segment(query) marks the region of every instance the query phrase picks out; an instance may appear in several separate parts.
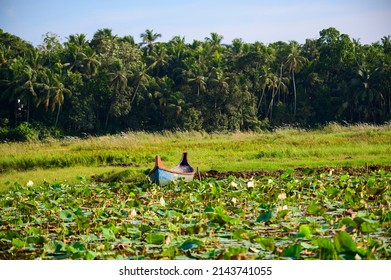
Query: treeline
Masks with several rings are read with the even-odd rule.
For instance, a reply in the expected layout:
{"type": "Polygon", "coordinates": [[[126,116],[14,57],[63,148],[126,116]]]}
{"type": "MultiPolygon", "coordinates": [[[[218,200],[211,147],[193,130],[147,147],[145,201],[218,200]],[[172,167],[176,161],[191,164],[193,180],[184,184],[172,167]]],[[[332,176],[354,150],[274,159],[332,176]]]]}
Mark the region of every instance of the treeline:
{"type": "Polygon", "coordinates": [[[147,29],[141,36],[141,43],[136,43],[132,36],[117,37],[110,29],[99,29],[90,41],[82,34],[70,35],[65,43],[60,43],[58,36],[51,33],[46,34],[41,45],[35,47],[15,36],[0,30],[0,137],[33,127],[50,134],[54,131],[67,134],[116,132],[127,130],[145,130],[150,131],[170,129],[218,131],[225,130],[254,130],[287,124],[292,124],[309,127],[325,124],[332,121],[354,123],[361,122],[379,124],[391,121],[391,36],[384,37],[378,42],[368,45],[355,40],[331,27],[321,31],[318,39],[307,39],[303,45],[294,41],[273,43],[266,45],[259,42],[247,43],[235,38],[230,44],[222,44],[222,36],[212,32],[205,40],[186,43],[184,38],[177,36],[168,42],[158,42],[159,34],[147,29]]]}

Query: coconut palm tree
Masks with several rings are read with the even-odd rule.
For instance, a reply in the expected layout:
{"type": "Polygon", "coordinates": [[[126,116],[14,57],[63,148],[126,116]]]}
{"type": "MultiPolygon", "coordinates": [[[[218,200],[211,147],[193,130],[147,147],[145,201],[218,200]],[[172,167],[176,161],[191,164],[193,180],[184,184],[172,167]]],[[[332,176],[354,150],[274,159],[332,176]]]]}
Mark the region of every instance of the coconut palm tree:
{"type": "Polygon", "coordinates": [[[277,75],[271,72],[270,72],[266,75],[268,75],[267,80],[268,81],[267,85],[267,89],[271,92],[270,97],[270,101],[269,106],[267,111],[266,116],[269,115],[269,120],[272,121],[273,109],[274,101],[276,94],[277,96],[277,91],[279,84],[279,79],[277,75]],[[270,112],[270,116],[269,114],[270,112]]]}
{"type": "Polygon", "coordinates": [[[211,37],[206,37],[205,40],[206,42],[210,43],[211,46],[213,50],[218,49],[221,44],[221,43],[224,38],[223,36],[218,34],[218,33],[213,32],[209,35],[211,35],[211,37]]]}
{"type": "Polygon", "coordinates": [[[154,33],[152,29],[146,29],[145,32],[140,34],[140,37],[142,40],[141,46],[146,45],[149,52],[149,53],[153,50],[153,46],[154,46],[156,40],[162,36],[162,35],[158,33],[154,33]]]}
{"type": "Polygon", "coordinates": [[[305,64],[307,60],[305,57],[301,56],[299,46],[297,42],[291,42],[290,47],[290,52],[285,63],[286,63],[288,69],[292,76],[292,80],[294,92],[294,115],[296,115],[297,103],[296,83],[295,78],[295,73],[301,70],[305,64]]]}
{"type": "Polygon", "coordinates": [[[68,45],[72,44],[79,48],[79,49],[83,49],[88,46],[88,42],[86,38],[86,34],[73,34],[68,36],[68,41],[63,44],[66,46],[70,46],[68,45]]]}
{"type": "Polygon", "coordinates": [[[37,52],[31,49],[30,52],[25,56],[30,57],[30,61],[32,62],[32,66],[30,66],[26,58],[19,57],[12,60],[8,68],[8,78],[0,80],[0,84],[4,89],[1,99],[14,104],[14,121],[16,126],[17,120],[17,110],[26,108],[26,121],[30,122],[30,108],[37,95],[36,91],[41,85],[38,81],[38,71],[39,63],[37,66],[37,52]]]}
{"type": "Polygon", "coordinates": [[[170,52],[171,53],[173,58],[177,61],[179,61],[184,58],[184,55],[186,51],[187,47],[185,43],[185,39],[184,37],[176,36],[174,37],[173,37],[169,43],[168,47],[170,52]]]}
{"type": "MultiPolygon", "coordinates": [[[[264,96],[265,98],[266,89],[270,88],[271,82],[272,84],[272,79],[271,68],[270,68],[265,65],[265,66],[262,67],[261,73],[262,73],[259,80],[260,87],[262,91],[260,97],[259,96],[258,101],[257,110],[259,115],[261,115],[260,113],[260,109],[264,96]]],[[[265,110],[266,108],[266,101],[265,103],[265,110]]]]}
{"type": "Polygon", "coordinates": [[[73,94],[70,90],[65,87],[63,80],[63,76],[58,73],[54,73],[47,68],[43,77],[44,81],[43,90],[38,98],[37,105],[43,104],[46,110],[50,109],[53,113],[57,107],[57,113],[55,122],[55,126],[57,126],[62,105],[64,104],[65,96],[73,94]]]}
{"type": "Polygon", "coordinates": [[[197,91],[197,97],[199,97],[201,92],[203,92],[206,90],[208,77],[204,75],[200,67],[196,64],[191,68],[187,71],[186,70],[187,82],[191,84],[192,84],[196,87],[197,91]]]}
{"type": "Polygon", "coordinates": [[[160,68],[163,68],[168,65],[168,56],[166,47],[165,47],[162,45],[158,46],[160,47],[154,49],[151,54],[151,56],[149,56],[153,62],[151,64],[149,67],[150,69],[154,69],[156,70],[155,75],[155,77],[158,77],[160,68]]]}
{"type": "Polygon", "coordinates": [[[117,65],[116,69],[108,74],[109,75],[110,83],[114,91],[114,92],[118,92],[125,91],[127,88],[128,79],[127,76],[127,72],[120,61],[117,61],[116,65],[117,65]]]}
{"type": "Polygon", "coordinates": [[[98,56],[94,50],[91,47],[87,46],[81,54],[81,62],[83,66],[82,71],[84,75],[87,79],[89,79],[93,77],[98,73],[98,69],[101,64],[101,63],[98,56]]]}
{"type": "Polygon", "coordinates": [[[107,41],[112,41],[118,39],[117,35],[113,35],[112,30],[108,28],[103,28],[105,29],[100,29],[94,34],[90,44],[93,49],[99,54],[105,52],[105,46],[107,41]]]}
{"type": "Polygon", "coordinates": [[[383,112],[385,104],[385,99],[383,94],[379,86],[379,82],[380,72],[378,68],[374,69],[372,71],[363,65],[360,65],[357,70],[357,77],[351,80],[351,84],[355,91],[353,97],[353,107],[355,112],[359,117],[358,121],[371,122],[375,123],[379,121],[379,117],[383,112]]]}
{"type": "Polygon", "coordinates": [[[131,98],[130,106],[132,107],[140,88],[140,87],[145,89],[147,87],[148,83],[151,78],[151,76],[149,76],[147,72],[148,68],[146,67],[145,63],[140,63],[137,68],[136,73],[137,73],[134,80],[135,80],[135,89],[132,95],[132,100],[131,98]]]}

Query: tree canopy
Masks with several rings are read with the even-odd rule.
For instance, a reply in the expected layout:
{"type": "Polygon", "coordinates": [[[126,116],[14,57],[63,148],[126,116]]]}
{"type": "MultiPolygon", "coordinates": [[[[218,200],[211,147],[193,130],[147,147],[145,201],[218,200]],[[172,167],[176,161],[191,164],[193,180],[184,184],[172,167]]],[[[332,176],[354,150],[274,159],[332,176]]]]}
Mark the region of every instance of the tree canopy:
{"type": "Polygon", "coordinates": [[[176,36],[167,42],[159,42],[160,34],[148,29],[140,35],[141,43],[137,44],[131,35],[121,37],[114,34],[110,28],[99,29],[89,42],[85,34],[72,34],[61,44],[56,34],[46,33],[41,45],[34,47],[20,38],[0,30],[0,124],[2,128],[15,127],[24,122],[45,127],[56,127],[67,134],[116,132],[126,130],[143,130],[152,131],[169,129],[218,131],[233,130],[257,130],[268,127],[290,124],[312,127],[330,122],[367,123],[382,124],[391,120],[391,36],[386,36],[372,44],[363,44],[333,28],[321,30],[317,39],[307,39],[303,45],[295,41],[285,42],[276,42],[266,45],[260,42],[246,43],[236,38],[229,44],[222,44],[223,36],[213,32],[202,41],[195,40],[191,43],[185,43],[184,37],[176,36]]]}

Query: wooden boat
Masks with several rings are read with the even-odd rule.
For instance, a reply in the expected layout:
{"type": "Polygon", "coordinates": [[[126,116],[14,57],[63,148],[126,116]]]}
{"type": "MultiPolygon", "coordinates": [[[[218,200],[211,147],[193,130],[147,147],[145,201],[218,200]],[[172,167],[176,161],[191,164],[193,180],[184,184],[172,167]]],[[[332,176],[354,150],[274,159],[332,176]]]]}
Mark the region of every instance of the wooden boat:
{"type": "Polygon", "coordinates": [[[193,180],[195,172],[195,170],[189,165],[187,157],[187,152],[183,152],[181,160],[178,165],[170,169],[166,168],[162,162],[160,156],[157,155],[155,159],[155,165],[149,175],[152,182],[156,183],[162,186],[169,184],[172,180],[182,179],[187,182],[193,180]]]}

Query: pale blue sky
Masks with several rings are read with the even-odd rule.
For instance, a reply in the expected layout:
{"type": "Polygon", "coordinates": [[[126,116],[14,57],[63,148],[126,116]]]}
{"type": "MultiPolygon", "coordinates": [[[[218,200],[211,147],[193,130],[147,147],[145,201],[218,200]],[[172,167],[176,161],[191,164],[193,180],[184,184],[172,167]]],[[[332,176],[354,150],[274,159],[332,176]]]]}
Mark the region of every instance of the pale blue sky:
{"type": "Polygon", "coordinates": [[[260,41],[266,44],[277,41],[286,41],[295,40],[303,44],[306,38],[318,38],[321,30],[330,27],[335,27],[342,33],[348,34],[351,38],[360,39],[361,43],[372,43],[379,40],[384,36],[391,35],[391,0],[330,0],[326,1],[314,0],[204,0],[108,0],[104,1],[78,0],[0,0],[0,28],[7,32],[14,34],[36,45],[42,43],[42,35],[48,32],[57,33],[63,41],[71,34],[84,33],[89,40],[97,30],[103,28],[111,28],[114,34],[134,36],[136,42],[140,42],[140,34],[147,29],[152,29],[156,32],[162,34],[160,41],[169,41],[174,35],[184,36],[187,42],[191,43],[194,39],[203,40],[212,32],[216,32],[224,37],[223,43],[229,43],[235,38],[241,38],[246,42],[260,41]]]}

